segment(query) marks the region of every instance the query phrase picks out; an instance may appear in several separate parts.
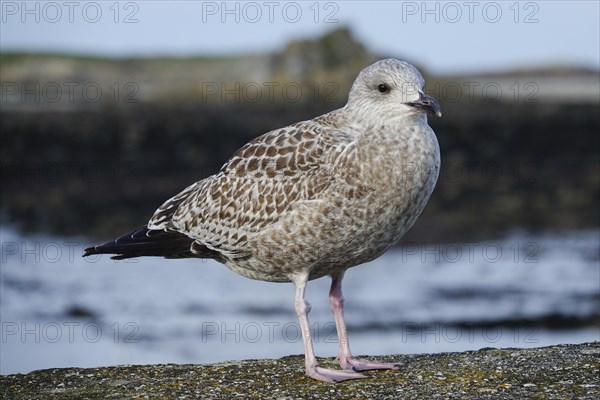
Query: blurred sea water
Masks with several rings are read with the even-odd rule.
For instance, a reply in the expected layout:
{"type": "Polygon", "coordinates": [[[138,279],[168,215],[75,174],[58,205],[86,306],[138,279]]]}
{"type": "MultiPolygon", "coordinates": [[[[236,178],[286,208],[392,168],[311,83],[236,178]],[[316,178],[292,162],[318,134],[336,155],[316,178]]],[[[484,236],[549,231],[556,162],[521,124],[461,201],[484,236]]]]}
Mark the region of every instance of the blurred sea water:
{"type": "MultiPolygon", "coordinates": [[[[0,374],[22,373],[45,368],[78,366],[89,367],[122,364],[174,363],[206,363],[249,358],[274,358],[304,352],[293,306],[293,285],[247,280],[212,260],[167,260],[148,258],[116,262],[105,256],[83,259],[80,253],[90,243],[81,239],[23,235],[4,226],[1,233],[0,302],[1,337],[0,346],[0,374]]],[[[373,262],[349,270],[344,281],[346,316],[352,349],[355,354],[378,354],[458,351],[488,347],[529,347],[600,340],[600,230],[534,234],[515,232],[499,241],[418,245],[405,242],[373,262]]],[[[330,279],[320,279],[309,283],[307,295],[312,307],[310,318],[317,356],[334,356],[337,352],[337,339],[327,297],[330,279]]]]}

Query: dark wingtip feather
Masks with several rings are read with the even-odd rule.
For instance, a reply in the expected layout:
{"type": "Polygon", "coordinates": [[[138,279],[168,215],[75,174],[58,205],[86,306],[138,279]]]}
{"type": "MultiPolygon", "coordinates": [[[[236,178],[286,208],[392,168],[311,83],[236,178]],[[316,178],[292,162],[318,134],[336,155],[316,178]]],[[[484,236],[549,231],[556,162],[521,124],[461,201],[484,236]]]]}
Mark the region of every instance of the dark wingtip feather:
{"type": "Polygon", "coordinates": [[[191,246],[194,241],[193,239],[179,232],[170,232],[159,230],[151,230],[144,226],[138,229],[109,242],[96,246],[86,248],[82,257],[98,254],[112,254],[112,259],[119,260],[144,256],[159,256],[173,258],[180,258],[195,257],[196,255],[191,252],[191,246]]]}
{"type": "Polygon", "coordinates": [[[84,248],[84,253],[82,256],[82,257],[86,257],[92,255],[97,254],[96,248],[95,246],[93,247],[89,247],[85,249],[84,248]]]}

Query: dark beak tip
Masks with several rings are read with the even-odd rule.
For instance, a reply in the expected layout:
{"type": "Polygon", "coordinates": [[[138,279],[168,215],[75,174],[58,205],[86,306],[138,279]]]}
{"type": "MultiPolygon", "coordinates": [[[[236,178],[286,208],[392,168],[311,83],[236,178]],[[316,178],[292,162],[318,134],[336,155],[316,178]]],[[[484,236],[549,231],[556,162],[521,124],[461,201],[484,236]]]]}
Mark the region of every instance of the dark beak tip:
{"type": "Polygon", "coordinates": [[[438,117],[442,117],[442,113],[440,105],[438,101],[434,98],[430,96],[420,93],[420,97],[417,101],[408,103],[407,104],[411,106],[421,110],[429,115],[434,115],[438,117]]]}

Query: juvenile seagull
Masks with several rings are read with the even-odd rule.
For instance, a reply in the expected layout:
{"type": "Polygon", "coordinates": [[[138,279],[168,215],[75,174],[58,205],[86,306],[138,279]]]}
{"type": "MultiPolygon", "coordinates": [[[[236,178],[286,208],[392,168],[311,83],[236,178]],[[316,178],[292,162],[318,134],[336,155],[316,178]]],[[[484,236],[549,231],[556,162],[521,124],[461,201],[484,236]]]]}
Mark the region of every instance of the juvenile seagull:
{"type": "Polygon", "coordinates": [[[146,226],[105,244],[86,249],[84,256],[103,253],[115,254],[114,259],[148,256],[212,258],[224,264],[234,272],[252,279],[276,282],[292,282],[296,287],[295,310],[299,320],[304,344],[306,375],[318,380],[333,382],[367,377],[357,371],[376,369],[397,369],[400,365],[357,360],[351,355],[343,313],[342,280],[346,269],[376,259],[398,241],[417,219],[434,189],[440,166],[439,146],[435,135],[427,122],[427,115],[441,116],[439,102],[423,93],[424,80],[418,70],[409,63],[385,58],[363,69],[354,82],[344,107],[310,120],[300,122],[263,134],[239,149],[218,173],[195,183],[165,202],[154,214],[146,226]],[[320,367],[314,353],[308,318],[310,307],[304,296],[307,282],[328,275],[332,278],[329,298],[337,329],[341,370],[320,367]]]}

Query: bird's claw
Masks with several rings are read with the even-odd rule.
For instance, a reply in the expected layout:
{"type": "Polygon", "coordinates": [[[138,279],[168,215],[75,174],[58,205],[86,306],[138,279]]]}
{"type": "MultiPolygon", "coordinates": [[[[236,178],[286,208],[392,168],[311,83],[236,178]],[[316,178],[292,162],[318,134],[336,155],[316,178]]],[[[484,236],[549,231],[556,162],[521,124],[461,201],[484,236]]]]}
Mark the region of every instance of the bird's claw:
{"type": "Polygon", "coordinates": [[[404,365],[400,363],[386,363],[374,362],[365,360],[361,360],[348,357],[344,361],[340,361],[340,364],[344,370],[358,371],[373,370],[384,370],[388,369],[393,370],[398,370],[404,365]]]}
{"type": "Polygon", "coordinates": [[[368,378],[368,376],[359,373],[352,370],[337,370],[326,368],[320,367],[319,365],[307,368],[306,375],[314,379],[322,381],[331,383],[335,383],[347,380],[356,379],[361,379],[368,378]]]}

